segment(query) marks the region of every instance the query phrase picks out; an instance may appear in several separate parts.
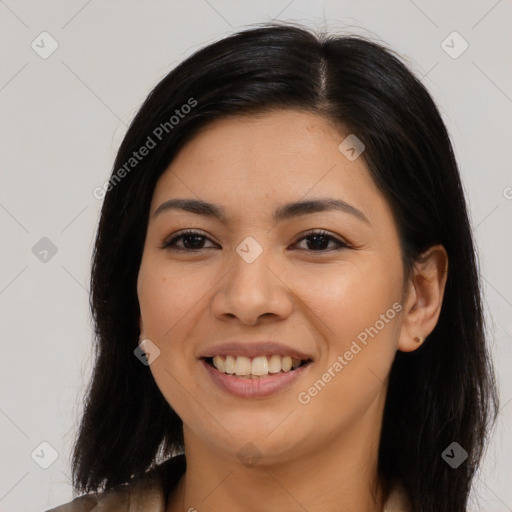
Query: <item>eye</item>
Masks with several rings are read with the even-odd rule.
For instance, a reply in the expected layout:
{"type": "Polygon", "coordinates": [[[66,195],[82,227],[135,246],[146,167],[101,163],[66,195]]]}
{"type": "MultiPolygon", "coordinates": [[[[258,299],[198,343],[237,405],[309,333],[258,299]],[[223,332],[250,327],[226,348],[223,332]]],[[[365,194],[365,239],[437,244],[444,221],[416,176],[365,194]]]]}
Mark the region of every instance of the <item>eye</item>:
{"type": "Polygon", "coordinates": [[[333,236],[327,232],[322,230],[312,231],[306,233],[306,235],[299,239],[295,244],[303,240],[311,240],[311,242],[307,244],[309,246],[304,250],[309,250],[315,252],[329,252],[333,250],[338,250],[342,248],[349,248],[349,245],[343,241],[333,236]],[[335,249],[323,250],[328,246],[329,242],[334,242],[338,246],[333,248],[335,249]]]}
{"type": "Polygon", "coordinates": [[[162,245],[162,249],[170,249],[178,251],[182,251],[191,252],[198,251],[204,249],[203,245],[205,240],[210,240],[205,235],[198,231],[191,230],[187,230],[173,236],[173,238],[166,240],[162,245]],[[183,240],[183,246],[181,247],[177,246],[176,243],[179,240],[183,240]]]}
{"type": "MultiPolygon", "coordinates": [[[[186,230],[174,235],[162,244],[162,249],[169,249],[177,251],[194,252],[209,248],[203,246],[206,240],[211,240],[199,231],[191,230],[186,230]],[[176,244],[181,240],[182,246],[176,244]]],[[[329,252],[333,250],[338,250],[342,248],[349,248],[348,244],[325,231],[324,230],[306,232],[306,234],[296,241],[294,245],[303,240],[311,240],[307,248],[302,250],[308,250],[314,252],[329,252]],[[333,248],[326,250],[330,242],[333,242],[337,245],[333,248]]]]}

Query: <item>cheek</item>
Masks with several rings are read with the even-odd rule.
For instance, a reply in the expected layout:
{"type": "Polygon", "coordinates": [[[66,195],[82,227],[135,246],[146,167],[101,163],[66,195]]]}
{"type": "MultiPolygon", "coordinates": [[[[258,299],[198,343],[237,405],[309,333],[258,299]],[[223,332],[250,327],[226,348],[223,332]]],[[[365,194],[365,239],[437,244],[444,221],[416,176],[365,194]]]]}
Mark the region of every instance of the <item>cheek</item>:
{"type": "Polygon", "coordinates": [[[197,316],[201,308],[197,307],[205,294],[205,279],[198,278],[196,272],[178,271],[167,262],[160,262],[155,258],[149,259],[141,264],[137,288],[144,335],[158,346],[160,354],[149,367],[157,385],[167,401],[180,417],[189,419],[190,407],[185,389],[194,394],[195,383],[190,374],[188,361],[194,359],[190,346],[187,342],[191,331],[198,320],[197,316]]]}
{"type": "Polygon", "coordinates": [[[154,339],[162,345],[170,335],[175,326],[182,321],[186,321],[187,316],[193,313],[194,309],[200,302],[205,293],[204,280],[189,272],[185,271],[175,272],[168,265],[156,263],[148,264],[148,269],[141,267],[138,285],[138,295],[144,329],[146,337],[154,339]]]}
{"type": "Polygon", "coordinates": [[[391,336],[397,320],[396,312],[391,306],[401,298],[402,281],[400,261],[392,264],[375,254],[363,254],[353,261],[346,261],[342,263],[315,267],[311,266],[307,271],[303,268],[296,272],[287,274],[286,281],[294,291],[300,301],[306,305],[302,310],[305,315],[311,310],[314,314],[310,319],[310,323],[316,326],[321,340],[328,345],[322,348],[330,352],[345,352],[353,339],[378,322],[377,328],[386,339],[391,336]],[[387,314],[383,325],[380,317],[387,314]]]}
{"type": "Polygon", "coordinates": [[[393,264],[370,255],[354,264],[339,265],[337,269],[309,274],[301,279],[297,292],[315,314],[312,318],[322,345],[321,360],[299,400],[311,413],[315,409],[319,414],[327,408],[333,412],[327,424],[346,421],[355,414],[362,413],[372,402],[382,389],[396,352],[396,334],[399,321],[401,282],[401,263],[393,264]],[[344,404],[338,409],[335,404],[344,404]]]}

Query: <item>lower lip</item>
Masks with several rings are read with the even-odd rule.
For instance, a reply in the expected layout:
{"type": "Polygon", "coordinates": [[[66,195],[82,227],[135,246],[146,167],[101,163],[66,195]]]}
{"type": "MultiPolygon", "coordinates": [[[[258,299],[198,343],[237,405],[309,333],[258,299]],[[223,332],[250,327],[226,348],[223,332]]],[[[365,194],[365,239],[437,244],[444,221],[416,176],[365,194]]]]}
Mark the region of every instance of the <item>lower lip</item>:
{"type": "Polygon", "coordinates": [[[256,398],[269,396],[284,390],[291,386],[300,376],[307,372],[312,363],[307,364],[285,373],[268,374],[255,379],[249,378],[241,378],[221,372],[209,364],[206,360],[202,359],[201,362],[214,382],[223,390],[237,397],[246,398],[256,398]]]}

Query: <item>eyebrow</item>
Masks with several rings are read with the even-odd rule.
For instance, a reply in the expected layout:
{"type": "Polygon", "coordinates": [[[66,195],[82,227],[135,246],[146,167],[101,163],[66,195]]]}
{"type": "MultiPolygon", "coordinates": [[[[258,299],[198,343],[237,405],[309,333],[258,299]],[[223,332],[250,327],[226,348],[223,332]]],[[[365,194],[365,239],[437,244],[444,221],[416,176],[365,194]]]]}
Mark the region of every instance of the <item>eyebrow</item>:
{"type": "MultiPolygon", "coordinates": [[[[358,209],[346,202],[340,199],[328,198],[318,198],[320,199],[306,200],[289,203],[281,206],[276,209],[273,214],[273,218],[275,222],[279,222],[303,215],[320,212],[336,210],[353,215],[360,220],[370,225],[369,221],[365,214],[358,209]]],[[[225,210],[222,206],[206,202],[202,200],[194,199],[175,198],[166,201],[157,208],[153,216],[153,218],[165,211],[174,210],[181,210],[202,216],[215,218],[227,225],[227,216],[225,210]]]]}

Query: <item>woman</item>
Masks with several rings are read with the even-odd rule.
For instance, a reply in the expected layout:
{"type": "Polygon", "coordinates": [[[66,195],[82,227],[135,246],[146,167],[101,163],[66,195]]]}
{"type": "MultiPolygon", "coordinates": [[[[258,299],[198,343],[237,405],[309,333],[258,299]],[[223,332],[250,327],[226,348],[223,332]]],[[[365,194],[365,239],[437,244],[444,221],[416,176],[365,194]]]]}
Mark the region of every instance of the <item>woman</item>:
{"type": "Polygon", "coordinates": [[[195,53],[168,74],[151,92],[132,123],[122,143],[109,182],[95,192],[105,197],[96,241],[91,282],[91,303],[97,334],[97,360],[73,456],[73,482],[76,493],[89,493],[53,511],[99,510],[190,511],[315,511],[463,512],[496,410],[496,388],[485,340],[477,263],[462,186],[448,134],[432,99],[423,86],[388,49],[359,37],[318,36],[298,26],[270,24],[232,35],[195,53]]]}

